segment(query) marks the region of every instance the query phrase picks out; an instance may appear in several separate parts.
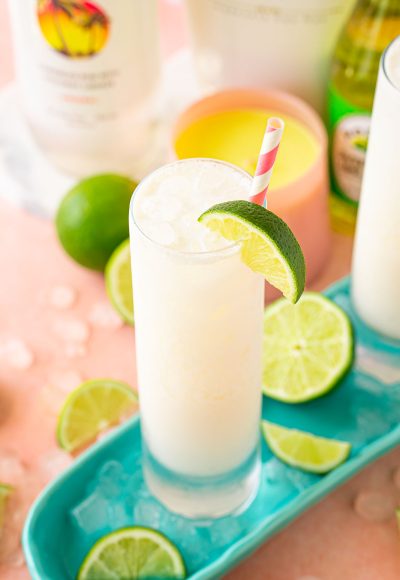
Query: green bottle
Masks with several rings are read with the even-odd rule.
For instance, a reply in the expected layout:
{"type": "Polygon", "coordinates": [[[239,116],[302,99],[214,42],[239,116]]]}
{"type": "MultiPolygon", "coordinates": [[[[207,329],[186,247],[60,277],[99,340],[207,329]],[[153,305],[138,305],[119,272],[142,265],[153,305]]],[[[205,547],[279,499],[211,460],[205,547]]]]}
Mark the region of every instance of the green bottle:
{"type": "Polygon", "coordinates": [[[381,54],[390,42],[400,34],[400,0],[358,0],[350,17],[340,35],[333,57],[328,94],[328,109],[329,121],[331,177],[333,194],[332,208],[336,223],[342,222],[342,229],[347,226],[354,226],[361,187],[361,183],[368,140],[371,113],[381,54]]]}

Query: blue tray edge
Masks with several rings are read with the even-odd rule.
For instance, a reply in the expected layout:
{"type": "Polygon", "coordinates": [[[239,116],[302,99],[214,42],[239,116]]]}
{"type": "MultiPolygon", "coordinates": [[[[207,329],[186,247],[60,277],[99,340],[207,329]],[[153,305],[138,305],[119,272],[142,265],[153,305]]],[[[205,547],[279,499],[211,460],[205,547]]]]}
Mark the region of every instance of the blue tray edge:
{"type": "MultiPolygon", "coordinates": [[[[264,523],[230,546],[223,555],[207,566],[190,576],[190,580],[205,580],[218,578],[247,557],[269,538],[278,532],[329,493],[356,474],[364,467],[393,448],[400,443],[400,425],[387,434],[369,445],[367,453],[363,453],[351,459],[323,478],[318,484],[314,485],[300,493],[281,515],[274,515],[267,518],[264,523]]],[[[48,495],[54,493],[70,475],[74,471],[80,469],[81,464],[85,462],[102,448],[125,432],[130,430],[140,419],[138,414],[125,424],[118,428],[88,449],[62,474],[41,492],[31,508],[24,526],[22,542],[27,564],[33,580],[44,580],[39,574],[31,548],[29,538],[35,522],[43,503],[47,500],[48,495]]],[[[345,277],[331,286],[324,292],[328,297],[332,294],[336,293],[349,284],[349,277],[345,277]]]]}

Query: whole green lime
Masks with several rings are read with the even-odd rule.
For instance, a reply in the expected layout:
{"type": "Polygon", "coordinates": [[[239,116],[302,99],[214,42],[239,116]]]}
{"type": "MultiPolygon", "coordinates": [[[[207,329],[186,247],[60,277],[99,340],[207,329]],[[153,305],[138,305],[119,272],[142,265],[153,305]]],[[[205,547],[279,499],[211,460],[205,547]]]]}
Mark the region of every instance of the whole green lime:
{"type": "Polygon", "coordinates": [[[130,200],[137,183],[127,177],[114,174],[101,174],[92,177],[86,178],[75,185],[64,197],[59,207],[55,221],[59,239],[64,249],[76,262],[90,269],[103,271],[109,258],[117,246],[129,236],[128,217],[130,200]]]}

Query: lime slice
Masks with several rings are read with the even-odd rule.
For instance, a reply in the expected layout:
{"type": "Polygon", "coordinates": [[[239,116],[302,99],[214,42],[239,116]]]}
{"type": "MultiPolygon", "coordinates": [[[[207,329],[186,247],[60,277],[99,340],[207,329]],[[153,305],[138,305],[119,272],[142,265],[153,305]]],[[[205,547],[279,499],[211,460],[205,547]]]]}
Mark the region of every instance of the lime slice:
{"type": "Polygon", "coordinates": [[[171,543],[169,539],[159,532],[148,528],[140,527],[129,527],[111,533],[103,537],[95,543],[83,562],[77,576],[77,580],[134,580],[140,578],[161,580],[165,578],[171,578],[182,579],[186,577],[186,571],[183,559],[175,545],[171,543]]]}
{"type": "Polygon", "coordinates": [[[134,314],[132,286],[131,263],[130,256],[129,239],[121,244],[113,253],[106,266],[105,273],[105,277],[107,293],[113,306],[123,320],[133,325],[134,321],[134,314]]]}
{"type": "Polygon", "coordinates": [[[242,260],[254,271],[262,274],[268,282],[280,290],[287,299],[294,303],[298,301],[304,289],[305,279],[305,265],[303,253],[294,235],[286,223],[273,213],[259,205],[243,200],[239,200],[215,205],[200,216],[199,221],[213,231],[217,232],[225,238],[240,243],[242,260]]]}
{"type": "Polygon", "coordinates": [[[84,382],[68,396],[61,411],[58,421],[57,430],[57,438],[60,446],[70,452],[75,451],[95,439],[100,432],[117,423],[124,416],[131,412],[137,404],[137,396],[127,384],[109,379],[97,379],[84,382]]]}
{"type": "Polygon", "coordinates": [[[323,474],[328,472],[335,468],[347,459],[351,450],[351,445],[347,442],[340,441],[316,436],[296,429],[290,429],[282,427],[267,421],[262,421],[262,428],[265,439],[271,451],[280,459],[285,463],[308,472],[323,474]]]}
{"type": "Polygon", "coordinates": [[[263,392],[272,398],[291,403],[303,402],[320,396],[331,390],[351,367],[354,354],[353,334],[350,320],[343,310],[330,300],[318,293],[305,292],[296,307],[281,299],[266,308],[264,320],[263,387],[263,392]]]}
{"type": "Polygon", "coordinates": [[[3,526],[6,505],[10,495],[11,495],[13,491],[13,487],[7,484],[1,483],[0,484],[0,532],[3,526]]]}

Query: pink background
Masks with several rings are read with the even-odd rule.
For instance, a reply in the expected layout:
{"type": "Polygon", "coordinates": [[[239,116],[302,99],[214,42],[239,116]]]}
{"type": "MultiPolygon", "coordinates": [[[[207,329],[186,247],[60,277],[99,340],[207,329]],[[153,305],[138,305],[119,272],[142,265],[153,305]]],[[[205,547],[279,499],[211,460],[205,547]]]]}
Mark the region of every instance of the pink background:
{"type": "MultiPolygon", "coordinates": [[[[11,338],[22,339],[35,356],[34,365],[29,370],[19,370],[7,365],[5,359],[0,359],[0,462],[2,449],[15,450],[34,474],[39,457],[50,450],[55,450],[54,431],[56,419],[54,408],[60,402],[48,400],[49,389],[61,375],[72,375],[82,379],[103,376],[124,379],[136,387],[132,330],[126,327],[100,328],[87,320],[94,304],[107,305],[102,277],[75,266],[64,254],[56,241],[52,224],[35,218],[0,200],[0,265],[2,274],[0,288],[0,343],[11,338]],[[67,321],[75,320],[90,331],[90,337],[82,347],[80,355],[71,358],[68,354],[68,346],[55,329],[67,321]],[[53,287],[62,284],[77,292],[77,300],[71,309],[63,311],[49,307],[49,294],[53,287]]],[[[400,465],[400,450],[396,449],[378,461],[298,519],[227,576],[231,579],[296,580],[380,580],[398,580],[400,576],[400,547],[395,518],[382,523],[369,522],[358,516],[352,506],[359,491],[379,490],[400,504],[400,489],[395,488],[392,478],[393,470],[400,465]]],[[[161,12],[164,55],[168,55],[185,44],[186,36],[180,2],[162,1],[161,12]]],[[[333,252],[326,270],[315,286],[319,289],[348,272],[350,266],[351,238],[335,235],[333,252]]],[[[13,75],[9,28],[5,0],[0,0],[0,86],[10,81],[13,75]]],[[[0,580],[21,580],[30,576],[25,568],[0,567],[0,580]]]]}

